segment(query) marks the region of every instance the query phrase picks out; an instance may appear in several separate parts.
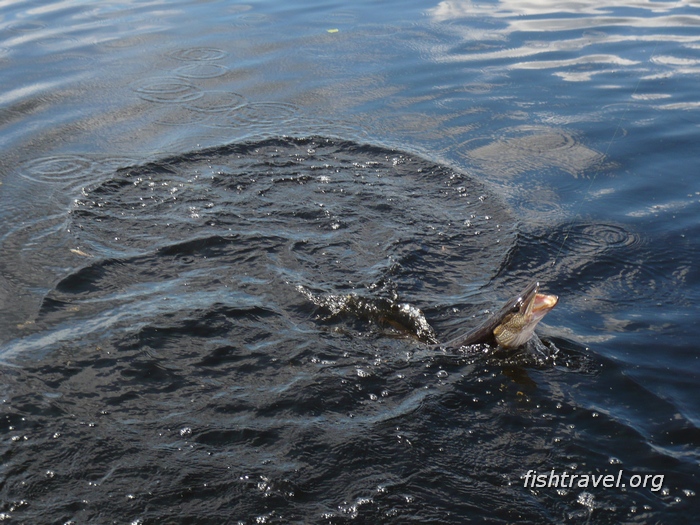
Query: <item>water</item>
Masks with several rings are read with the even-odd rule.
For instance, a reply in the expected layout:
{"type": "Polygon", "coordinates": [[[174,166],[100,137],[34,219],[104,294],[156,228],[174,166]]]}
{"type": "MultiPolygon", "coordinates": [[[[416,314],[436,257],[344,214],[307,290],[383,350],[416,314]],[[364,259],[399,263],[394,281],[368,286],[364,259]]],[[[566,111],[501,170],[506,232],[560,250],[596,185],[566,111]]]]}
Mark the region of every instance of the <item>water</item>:
{"type": "Polygon", "coordinates": [[[698,141],[699,5],[687,2],[627,2],[620,5],[458,1],[437,3],[179,2],[22,2],[1,5],[0,205],[0,345],[2,384],[0,517],[13,523],[690,523],[696,515],[700,433],[696,308],[700,293],[698,270],[698,141]],[[538,331],[558,352],[552,360],[436,352],[423,343],[464,333],[535,277],[561,301],[538,331]],[[626,486],[526,487],[528,471],[621,477],[626,486]]]}

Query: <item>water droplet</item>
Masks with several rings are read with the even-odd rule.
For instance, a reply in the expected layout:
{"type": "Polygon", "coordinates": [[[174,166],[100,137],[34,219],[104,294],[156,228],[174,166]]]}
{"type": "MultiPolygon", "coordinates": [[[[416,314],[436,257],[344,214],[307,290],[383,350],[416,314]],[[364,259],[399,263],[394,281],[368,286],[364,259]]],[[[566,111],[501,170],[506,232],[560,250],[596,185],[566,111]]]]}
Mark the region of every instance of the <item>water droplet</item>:
{"type": "Polygon", "coordinates": [[[593,494],[586,492],[582,492],[577,498],[577,502],[582,505],[592,510],[594,507],[594,498],[593,494]]]}

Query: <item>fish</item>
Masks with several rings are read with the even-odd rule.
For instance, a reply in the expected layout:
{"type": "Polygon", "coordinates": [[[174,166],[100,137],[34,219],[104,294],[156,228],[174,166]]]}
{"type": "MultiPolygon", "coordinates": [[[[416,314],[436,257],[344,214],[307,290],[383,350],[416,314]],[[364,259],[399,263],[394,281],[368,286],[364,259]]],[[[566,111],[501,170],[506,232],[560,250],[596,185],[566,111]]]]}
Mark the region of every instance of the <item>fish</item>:
{"type": "Polygon", "coordinates": [[[539,293],[539,282],[535,281],[528,286],[519,294],[511,299],[497,312],[476,328],[445,343],[441,343],[421,310],[407,303],[398,303],[397,297],[387,298],[367,298],[353,294],[318,296],[300,285],[297,289],[316,305],[330,312],[330,318],[346,314],[385,326],[390,326],[399,333],[416,339],[427,344],[431,349],[456,350],[477,345],[487,345],[492,348],[513,349],[523,346],[531,340],[535,340],[535,348],[542,352],[541,344],[534,331],[539,322],[558,302],[558,296],[539,293]]]}
{"type": "Polygon", "coordinates": [[[433,347],[448,350],[458,350],[465,347],[482,344],[509,350],[523,346],[533,337],[535,328],[545,315],[558,304],[558,296],[539,293],[540,282],[534,281],[519,294],[507,301],[500,310],[491,316],[482,324],[466,333],[444,343],[432,345],[433,347]]]}

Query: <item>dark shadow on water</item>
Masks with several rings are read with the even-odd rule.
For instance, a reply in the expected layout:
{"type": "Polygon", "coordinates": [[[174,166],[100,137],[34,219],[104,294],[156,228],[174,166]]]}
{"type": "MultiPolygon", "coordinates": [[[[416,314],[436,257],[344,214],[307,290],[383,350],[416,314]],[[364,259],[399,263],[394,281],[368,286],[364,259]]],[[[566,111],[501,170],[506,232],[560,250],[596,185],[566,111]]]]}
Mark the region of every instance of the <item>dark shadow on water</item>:
{"type": "MultiPolygon", "coordinates": [[[[60,521],[98,521],[107,514],[145,523],[181,522],[218,523],[264,515],[268,523],[462,523],[471,519],[484,523],[607,523],[653,521],[663,512],[689,516],[689,497],[675,505],[677,494],[693,488],[698,429],[679,416],[672,405],[627,376],[616,362],[549,329],[542,341],[548,352],[436,352],[423,343],[478,323],[500,300],[544,269],[550,239],[520,233],[506,205],[470,175],[399,151],[315,137],[271,140],[188,153],[116,171],[106,180],[87,188],[69,215],[76,245],[91,255],[48,291],[36,319],[15,342],[17,368],[3,368],[3,419],[8,439],[1,446],[6,482],[0,486],[4,512],[38,524],[48,514],[60,521]],[[620,467],[629,473],[669,472],[665,490],[531,489],[522,484],[528,469],[616,474],[620,467]]],[[[615,250],[584,249],[603,229],[591,226],[574,229],[581,237],[569,247],[578,268],[586,269],[615,250]]]]}

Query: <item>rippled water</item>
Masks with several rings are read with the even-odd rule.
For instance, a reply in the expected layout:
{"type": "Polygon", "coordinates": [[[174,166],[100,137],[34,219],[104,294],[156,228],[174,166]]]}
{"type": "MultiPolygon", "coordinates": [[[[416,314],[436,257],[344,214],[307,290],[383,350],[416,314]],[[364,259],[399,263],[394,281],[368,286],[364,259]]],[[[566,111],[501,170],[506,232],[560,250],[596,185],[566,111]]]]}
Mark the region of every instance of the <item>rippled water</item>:
{"type": "Polygon", "coordinates": [[[0,98],[0,288],[1,422],[0,518],[15,523],[691,523],[696,515],[700,434],[698,331],[698,141],[699,6],[689,2],[491,2],[390,3],[266,2],[134,2],[23,2],[0,5],[0,54],[6,83],[0,98]],[[538,332],[557,352],[552,360],[438,352],[424,344],[464,333],[534,278],[561,300],[538,332]],[[663,487],[524,487],[527,471],[664,476],[663,487]]]}

